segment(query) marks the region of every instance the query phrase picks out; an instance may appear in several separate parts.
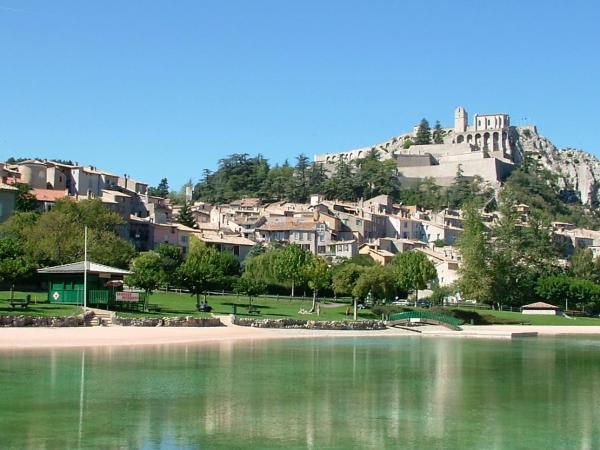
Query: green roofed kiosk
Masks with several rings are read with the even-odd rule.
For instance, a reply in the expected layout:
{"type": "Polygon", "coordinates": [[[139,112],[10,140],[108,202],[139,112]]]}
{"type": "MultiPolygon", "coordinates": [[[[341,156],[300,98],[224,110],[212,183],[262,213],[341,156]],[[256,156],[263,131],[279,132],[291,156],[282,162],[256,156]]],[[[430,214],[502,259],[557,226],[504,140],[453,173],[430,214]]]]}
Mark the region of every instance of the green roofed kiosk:
{"type": "Polygon", "coordinates": [[[84,274],[87,274],[87,305],[108,308],[115,305],[121,309],[138,309],[144,302],[144,293],[132,292],[122,292],[123,277],[131,272],[127,270],[112,267],[88,261],[82,261],[74,263],[38,269],[38,273],[46,275],[48,282],[48,298],[51,303],[73,304],[84,305],[84,274]]]}

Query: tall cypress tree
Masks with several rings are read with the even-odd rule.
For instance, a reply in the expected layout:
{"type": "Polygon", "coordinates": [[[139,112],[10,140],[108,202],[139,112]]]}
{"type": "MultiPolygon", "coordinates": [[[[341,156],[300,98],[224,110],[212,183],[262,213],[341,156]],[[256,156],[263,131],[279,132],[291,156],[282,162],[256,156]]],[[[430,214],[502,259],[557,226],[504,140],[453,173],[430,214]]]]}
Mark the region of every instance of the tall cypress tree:
{"type": "Polygon", "coordinates": [[[439,120],[437,120],[434,127],[433,132],[433,140],[434,144],[443,144],[444,131],[441,126],[439,120]]]}
{"type": "Polygon", "coordinates": [[[431,144],[431,130],[428,122],[424,117],[420,123],[416,134],[415,141],[415,145],[422,145],[431,144]]]}
{"type": "Polygon", "coordinates": [[[189,204],[186,200],[182,206],[177,217],[177,222],[181,224],[191,228],[195,227],[196,223],[189,204]]]}

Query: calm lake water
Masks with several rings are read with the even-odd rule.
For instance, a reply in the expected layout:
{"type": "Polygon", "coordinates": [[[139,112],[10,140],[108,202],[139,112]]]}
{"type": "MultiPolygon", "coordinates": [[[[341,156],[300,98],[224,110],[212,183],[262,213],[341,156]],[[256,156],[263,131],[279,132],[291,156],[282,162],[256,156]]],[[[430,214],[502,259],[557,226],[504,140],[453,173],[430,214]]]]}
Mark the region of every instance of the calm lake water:
{"type": "Polygon", "coordinates": [[[600,449],[600,338],[531,338],[512,341],[416,338],[358,338],[273,341],[111,349],[61,350],[0,353],[0,448],[28,448],[246,448],[304,448],[535,449],[600,449]]]}

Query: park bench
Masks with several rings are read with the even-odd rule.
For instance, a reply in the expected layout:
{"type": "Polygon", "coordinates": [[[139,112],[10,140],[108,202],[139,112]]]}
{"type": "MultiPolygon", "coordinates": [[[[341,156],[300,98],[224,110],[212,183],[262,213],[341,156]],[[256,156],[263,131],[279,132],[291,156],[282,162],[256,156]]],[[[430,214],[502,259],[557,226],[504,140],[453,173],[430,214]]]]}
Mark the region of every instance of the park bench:
{"type": "Polygon", "coordinates": [[[212,311],[212,306],[211,306],[206,303],[201,303],[197,305],[197,310],[200,312],[207,312],[207,313],[212,311]]]}
{"type": "Polygon", "coordinates": [[[11,307],[14,308],[17,306],[19,306],[23,308],[27,308],[31,301],[31,297],[29,295],[24,299],[11,299],[10,302],[11,307]]]}

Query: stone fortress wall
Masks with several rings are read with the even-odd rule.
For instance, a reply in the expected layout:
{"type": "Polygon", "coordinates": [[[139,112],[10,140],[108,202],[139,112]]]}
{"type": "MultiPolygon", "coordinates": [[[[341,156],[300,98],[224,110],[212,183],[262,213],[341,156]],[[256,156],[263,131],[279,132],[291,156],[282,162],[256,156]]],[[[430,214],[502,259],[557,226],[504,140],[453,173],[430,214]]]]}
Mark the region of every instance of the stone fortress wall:
{"type": "Polygon", "coordinates": [[[468,122],[468,112],[460,105],[455,111],[454,128],[444,128],[443,144],[412,145],[408,149],[403,148],[407,140],[415,141],[417,126],[412,132],[401,135],[378,145],[341,152],[315,155],[315,161],[323,163],[327,170],[333,171],[337,162],[341,159],[350,161],[362,158],[371,150],[377,150],[381,160],[394,159],[397,163],[400,181],[409,185],[420,179],[431,177],[440,185],[450,185],[460,167],[464,175],[469,177],[480,176],[488,183],[496,185],[509,174],[514,166],[514,137],[516,132],[510,125],[510,118],[508,114],[474,114],[472,126],[468,122]]]}

